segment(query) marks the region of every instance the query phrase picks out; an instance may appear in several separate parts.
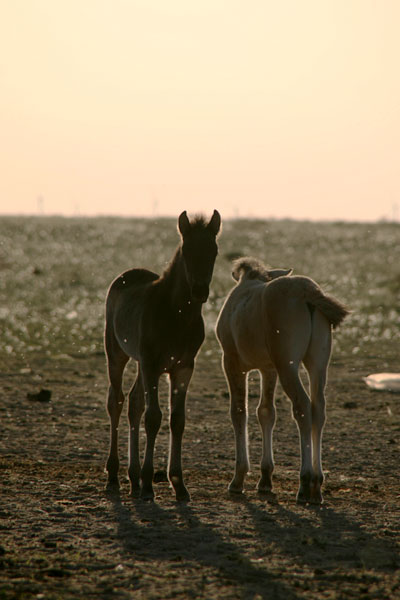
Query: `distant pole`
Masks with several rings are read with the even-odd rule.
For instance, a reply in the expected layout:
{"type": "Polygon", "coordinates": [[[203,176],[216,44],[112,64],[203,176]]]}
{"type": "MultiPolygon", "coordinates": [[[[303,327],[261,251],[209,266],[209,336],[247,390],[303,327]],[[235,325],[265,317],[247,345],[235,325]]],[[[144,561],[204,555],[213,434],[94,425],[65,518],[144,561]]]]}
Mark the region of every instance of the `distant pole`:
{"type": "Polygon", "coordinates": [[[39,195],[37,198],[37,208],[38,214],[43,215],[44,213],[44,199],[42,195],[39,195]]]}
{"type": "Polygon", "coordinates": [[[157,197],[153,197],[153,215],[155,218],[158,214],[158,206],[159,204],[158,199],[157,197]]]}
{"type": "Polygon", "coordinates": [[[394,221],[398,221],[399,215],[399,204],[396,202],[395,201],[392,205],[392,220],[394,221]]]}

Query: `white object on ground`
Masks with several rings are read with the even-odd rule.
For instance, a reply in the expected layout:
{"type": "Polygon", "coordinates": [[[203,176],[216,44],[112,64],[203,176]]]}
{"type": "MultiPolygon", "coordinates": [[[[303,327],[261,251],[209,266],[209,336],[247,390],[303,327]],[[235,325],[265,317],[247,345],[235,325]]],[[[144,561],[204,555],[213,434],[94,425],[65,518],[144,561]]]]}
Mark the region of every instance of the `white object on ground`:
{"type": "Polygon", "coordinates": [[[400,392],[400,373],[376,373],[363,378],[366,383],[368,387],[374,390],[386,390],[396,392],[400,392]]]}

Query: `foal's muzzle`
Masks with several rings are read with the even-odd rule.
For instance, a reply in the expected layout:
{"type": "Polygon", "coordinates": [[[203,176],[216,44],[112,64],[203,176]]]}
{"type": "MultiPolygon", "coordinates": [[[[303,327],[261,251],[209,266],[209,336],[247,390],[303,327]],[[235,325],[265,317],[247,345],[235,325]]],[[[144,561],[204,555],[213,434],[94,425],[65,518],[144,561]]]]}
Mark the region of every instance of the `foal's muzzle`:
{"type": "Polygon", "coordinates": [[[192,293],[193,299],[202,303],[204,303],[207,301],[209,294],[209,285],[206,283],[194,283],[192,287],[192,293]]]}

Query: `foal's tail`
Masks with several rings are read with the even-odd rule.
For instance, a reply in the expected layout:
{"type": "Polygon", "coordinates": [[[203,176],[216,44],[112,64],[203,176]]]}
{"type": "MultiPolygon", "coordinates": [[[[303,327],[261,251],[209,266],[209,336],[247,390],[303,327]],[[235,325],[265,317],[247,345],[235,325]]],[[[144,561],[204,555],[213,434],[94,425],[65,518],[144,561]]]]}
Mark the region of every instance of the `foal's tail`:
{"type": "Polygon", "coordinates": [[[312,287],[308,289],[306,300],[311,310],[315,308],[319,310],[327,319],[334,329],[339,326],[344,319],[351,312],[343,304],[336,299],[324,293],[319,286],[312,287]]]}

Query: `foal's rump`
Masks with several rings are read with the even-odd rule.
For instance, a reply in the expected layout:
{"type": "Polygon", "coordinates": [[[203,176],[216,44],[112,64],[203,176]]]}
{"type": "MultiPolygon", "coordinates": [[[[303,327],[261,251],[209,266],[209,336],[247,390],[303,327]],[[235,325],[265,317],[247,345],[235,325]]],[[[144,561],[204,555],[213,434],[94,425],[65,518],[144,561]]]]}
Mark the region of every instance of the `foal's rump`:
{"type": "Polygon", "coordinates": [[[116,342],[121,349],[128,355],[136,358],[137,330],[143,309],[146,305],[146,296],[149,285],[160,277],[157,274],[145,269],[130,269],[117,277],[112,283],[107,294],[106,305],[106,349],[109,342],[115,346],[116,342]]]}
{"type": "Polygon", "coordinates": [[[325,293],[312,279],[301,276],[294,276],[290,277],[281,277],[268,283],[265,288],[263,301],[267,327],[270,352],[275,361],[290,356],[294,363],[302,361],[309,350],[315,343],[318,337],[318,344],[330,345],[330,329],[338,326],[348,313],[347,309],[338,301],[325,293]]]}
{"type": "Polygon", "coordinates": [[[289,277],[281,277],[272,281],[265,286],[265,297],[267,309],[271,308],[290,313],[302,306],[307,308],[312,317],[314,310],[318,310],[327,320],[330,325],[335,328],[341,323],[349,311],[337,300],[323,291],[318,284],[308,277],[300,276],[293,276],[289,277]]]}

